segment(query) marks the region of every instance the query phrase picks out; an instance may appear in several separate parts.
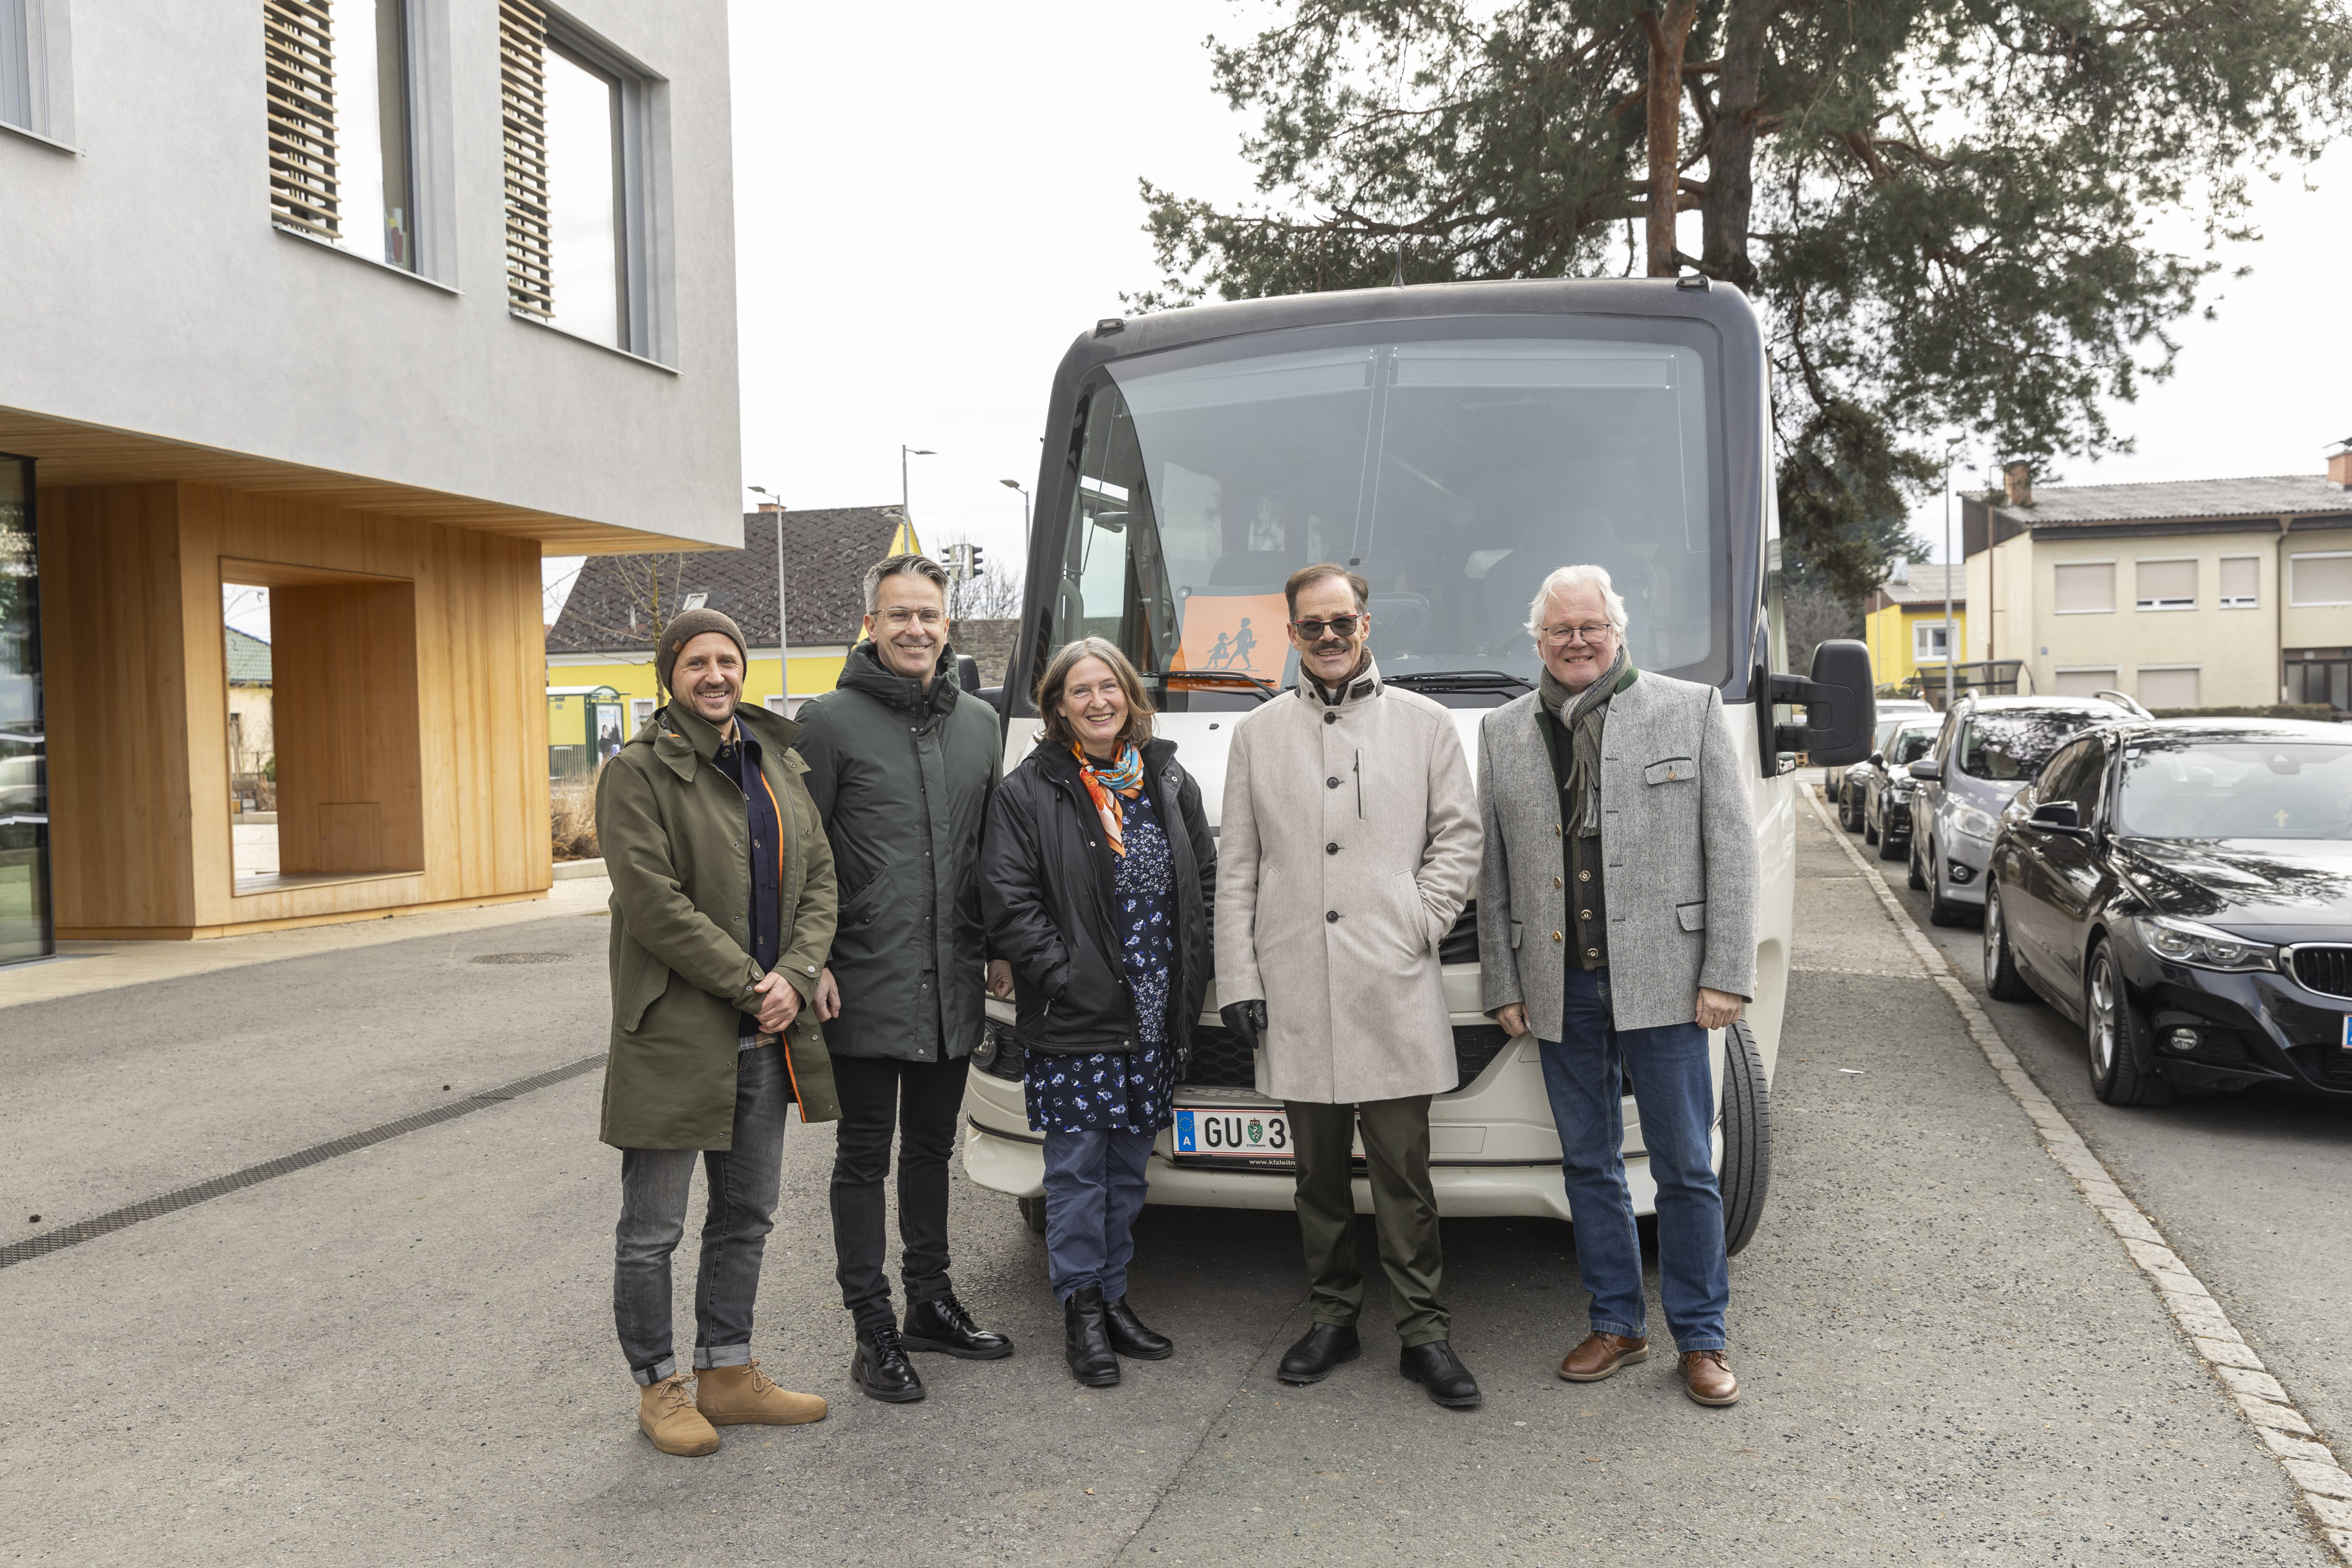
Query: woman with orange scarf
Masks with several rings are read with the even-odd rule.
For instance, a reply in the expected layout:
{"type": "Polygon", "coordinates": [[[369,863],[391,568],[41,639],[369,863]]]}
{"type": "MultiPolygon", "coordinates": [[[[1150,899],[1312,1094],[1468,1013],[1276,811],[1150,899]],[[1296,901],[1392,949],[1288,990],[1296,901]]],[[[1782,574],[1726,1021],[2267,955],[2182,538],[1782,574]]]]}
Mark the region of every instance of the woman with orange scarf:
{"type": "Polygon", "coordinates": [[[1107,640],[1090,637],[1063,647],[1048,664],[1034,694],[1045,730],[1034,749],[996,791],[982,849],[982,901],[992,952],[1012,965],[1030,1126],[1044,1135],[1049,1281],[1065,1308],[1067,1362],[1080,1384],[1101,1387],[1119,1381],[1118,1358],[1164,1359],[1173,1344],[1141,1323],[1126,1299],[1132,1224],[1146,1197],[1148,1160],[1158,1133],[1171,1125],[1176,1074],[1210,981],[1214,850],[1195,781],[1174,761],[1174,743],[1152,737],[1151,709],[1133,666],[1107,640]]]}

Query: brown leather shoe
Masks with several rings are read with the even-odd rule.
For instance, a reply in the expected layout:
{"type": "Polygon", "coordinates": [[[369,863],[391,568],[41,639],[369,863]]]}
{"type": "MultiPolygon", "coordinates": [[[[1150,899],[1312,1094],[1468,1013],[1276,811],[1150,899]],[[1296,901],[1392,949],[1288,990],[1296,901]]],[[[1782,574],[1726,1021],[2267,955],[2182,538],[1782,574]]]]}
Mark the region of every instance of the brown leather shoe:
{"type": "Polygon", "coordinates": [[[1682,1352],[1681,1368],[1689,1397],[1703,1405],[1722,1406],[1735,1404],[1739,1396],[1738,1382],[1728,1366],[1726,1353],[1719,1349],[1682,1352]]]}
{"type": "Polygon", "coordinates": [[[666,1379],[641,1387],[639,1420],[641,1429],[657,1449],[669,1454],[692,1457],[708,1455],[718,1451],[721,1440],[710,1423],[696,1408],[693,1396],[687,1389],[688,1375],[681,1371],[666,1379]]]}
{"type": "Polygon", "coordinates": [[[761,1373],[756,1357],[744,1365],[706,1368],[698,1373],[695,1404],[699,1413],[712,1426],[740,1424],[798,1425],[824,1419],[829,1407],[822,1396],[784,1391],[761,1373]]]}
{"type": "Polygon", "coordinates": [[[1650,1355],[1646,1338],[1630,1338],[1596,1331],[1570,1351],[1559,1368],[1558,1376],[1568,1381],[1591,1382],[1608,1378],[1622,1365],[1643,1362],[1650,1355]]]}

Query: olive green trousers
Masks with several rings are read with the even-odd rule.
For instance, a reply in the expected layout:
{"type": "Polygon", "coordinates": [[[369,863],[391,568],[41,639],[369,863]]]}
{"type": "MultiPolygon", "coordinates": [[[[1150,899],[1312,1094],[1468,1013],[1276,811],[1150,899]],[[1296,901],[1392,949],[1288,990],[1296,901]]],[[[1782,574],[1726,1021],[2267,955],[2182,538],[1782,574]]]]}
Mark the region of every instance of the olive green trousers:
{"type": "Polygon", "coordinates": [[[1376,1240],[1402,1341],[1405,1348],[1450,1338],[1450,1316],[1439,1301],[1443,1268],[1440,1225],[1430,1173],[1429,1095],[1350,1105],[1285,1101],[1296,1156],[1296,1205],[1311,1285],[1310,1301],[1315,1322],[1353,1327],[1363,1300],[1363,1276],[1358,1262],[1350,1153],[1356,1128],[1360,1123],[1372,1201],[1376,1240]]]}

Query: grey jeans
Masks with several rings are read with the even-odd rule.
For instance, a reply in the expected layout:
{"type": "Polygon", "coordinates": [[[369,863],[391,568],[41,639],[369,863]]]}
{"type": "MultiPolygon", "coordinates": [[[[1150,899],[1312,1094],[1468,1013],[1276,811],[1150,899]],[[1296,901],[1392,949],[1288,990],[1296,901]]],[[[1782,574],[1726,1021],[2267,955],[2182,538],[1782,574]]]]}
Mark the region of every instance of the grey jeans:
{"type": "Polygon", "coordinates": [[[618,1336],[634,1377],[640,1385],[661,1381],[677,1372],[672,1334],[672,1253],[683,1236],[694,1163],[703,1162],[709,1194],[696,1289],[696,1368],[740,1365],[749,1363],[751,1321],[764,1249],[779,1195],[782,1137],[790,1101],[780,1049],[772,1046],[740,1052],[731,1151],[625,1149],[622,1155],[623,1210],[616,1228],[614,1305],[618,1336]]]}

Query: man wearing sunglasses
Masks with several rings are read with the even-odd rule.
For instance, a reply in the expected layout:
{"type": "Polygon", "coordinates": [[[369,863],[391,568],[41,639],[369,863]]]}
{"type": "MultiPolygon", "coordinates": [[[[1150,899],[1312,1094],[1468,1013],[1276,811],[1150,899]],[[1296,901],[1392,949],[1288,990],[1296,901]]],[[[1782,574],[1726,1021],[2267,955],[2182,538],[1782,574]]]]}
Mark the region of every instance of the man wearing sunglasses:
{"type": "Polygon", "coordinates": [[[1553,572],[1533,601],[1528,628],[1544,665],[1539,689],[1488,713],[1481,724],[1479,787],[1485,847],[1478,889],[1483,1006],[1511,1037],[1535,1035],[1560,1142],[1580,1277],[1591,1294],[1589,1334],[1566,1355],[1559,1377],[1594,1383],[1648,1357],[1642,1255],[1622,1159],[1622,1085],[1631,1079],[1655,1194],[1662,1302],[1687,1394],[1701,1405],[1727,1405],[1739,1396],[1724,1349],[1728,1286],[1722,1206],[1710,1152],[1714,1109],[1710,1030],[1730,1026],[1753,994],[1759,865],[1748,796],[1731,727],[1716,688],[1637,671],[1625,651],[1626,606],[1602,567],[1579,564],[1553,572]]]}
{"type": "Polygon", "coordinates": [[[1255,1047],[1257,1090],[1284,1102],[1296,1155],[1297,1206],[1312,1289],[1313,1326],[1282,1358],[1277,1376],[1291,1384],[1315,1384],[1361,1352],[1356,1325],[1364,1290],[1356,1249],[1350,1146],[1360,1125],[1369,1171],[1378,1243],[1402,1344],[1400,1370],[1444,1407],[1474,1408],[1481,1398],[1475,1378],[1450,1348],[1450,1317],[1440,1300],[1443,1251],[1429,1161],[1431,1097],[1454,1089],[1459,1075],[1436,950],[1472,891],[1479,859],[1479,827],[1465,751],[1448,711],[1424,696],[1384,686],[1369,650],[1368,584],[1347,567],[1325,563],[1297,571],[1285,586],[1301,674],[1294,693],[1258,707],[1236,726],[1226,765],[1214,920],[1216,976],[1224,1025],[1255,1047]]]}

